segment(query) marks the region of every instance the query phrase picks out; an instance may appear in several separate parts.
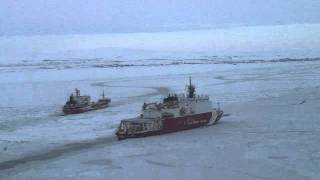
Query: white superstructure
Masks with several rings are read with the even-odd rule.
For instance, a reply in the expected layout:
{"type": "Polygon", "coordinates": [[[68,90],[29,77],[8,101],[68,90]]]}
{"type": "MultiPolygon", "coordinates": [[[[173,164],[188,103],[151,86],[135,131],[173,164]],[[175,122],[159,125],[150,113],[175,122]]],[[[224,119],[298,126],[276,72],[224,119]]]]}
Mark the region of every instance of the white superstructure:
{"type": "Polygon", "coordinates": [[[163,102],[157,103],[144,103],[143,107],[142,108],[142,112],[141,117],[146,118],[154,118],[173,117],[177,117],[195,114],[210,112],[214,109],[212,107],[212,103],[210,100],[208,95],[195,95],[195,88],[191,83],[191,77],[190,79],[190,83],[187,87],[187,94],[182,94],[178,95],[174,94],[169,94],[165,99],[164,97],[163,102]]]}

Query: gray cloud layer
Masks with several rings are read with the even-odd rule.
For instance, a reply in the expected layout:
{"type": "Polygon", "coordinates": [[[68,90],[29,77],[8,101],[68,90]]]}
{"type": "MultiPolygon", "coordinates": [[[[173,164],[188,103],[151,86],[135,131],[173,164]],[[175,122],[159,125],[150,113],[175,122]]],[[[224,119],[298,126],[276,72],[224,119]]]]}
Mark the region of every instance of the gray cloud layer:
{"type": "Polygon", "coordinates": [[[316,0],[263,0],[171,0],[65,0],[4,0],[0,2],[0,35],[53,34],[96,33],[146,32],[163,31],[173,31],[208,28],[221,27],[237,25],[265,25],[284,24],[307,23],[320,23],[320,1],[316,0]]]}

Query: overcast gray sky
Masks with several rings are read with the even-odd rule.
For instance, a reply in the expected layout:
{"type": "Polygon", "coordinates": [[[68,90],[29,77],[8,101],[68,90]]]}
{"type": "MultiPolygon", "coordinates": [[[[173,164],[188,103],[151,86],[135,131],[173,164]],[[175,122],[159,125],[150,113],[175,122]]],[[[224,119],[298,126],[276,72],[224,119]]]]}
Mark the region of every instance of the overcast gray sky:
{"type": "Polygon", "coordinates": [[[94,33],[107,33],[173,31],[244,25],[264,25],[285,24],[308,23],[320,23],[320,0],[0,0],[0,35],[63,34],[94,33]]]}

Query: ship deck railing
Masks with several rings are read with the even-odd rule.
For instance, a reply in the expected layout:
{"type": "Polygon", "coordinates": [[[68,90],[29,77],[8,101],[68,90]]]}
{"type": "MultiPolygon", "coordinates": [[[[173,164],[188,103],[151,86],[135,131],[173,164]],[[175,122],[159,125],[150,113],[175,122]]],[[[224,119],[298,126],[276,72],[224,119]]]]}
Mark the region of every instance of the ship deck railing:
{"type": "Polygon", "coordinates": [[[179,96],[179,100],[181,101],[185,101],[189,100],[187,101],[192,100],[203,101],[207,101],[209,100],[209,96],[207,95],[201,95],[203,94],[199,95],[194,96],[196,97],[190,98],[186,96],[184,95],[186,94],[183,94],[179,96]]]}

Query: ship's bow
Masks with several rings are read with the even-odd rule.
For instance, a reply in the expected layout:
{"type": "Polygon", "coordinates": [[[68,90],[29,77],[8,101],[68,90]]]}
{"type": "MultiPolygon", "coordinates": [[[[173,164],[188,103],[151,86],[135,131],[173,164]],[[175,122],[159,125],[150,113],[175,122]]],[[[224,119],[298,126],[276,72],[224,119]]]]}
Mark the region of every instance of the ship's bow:
{"type": "Polygon", "coordinates": [[[224,113],[223,110],[219,109],[213,109],[212,114],[212,116],[208,124],[209,125],[213,125],[217,123],[218,123],[218,122],[222,117],[224,113]]]}

